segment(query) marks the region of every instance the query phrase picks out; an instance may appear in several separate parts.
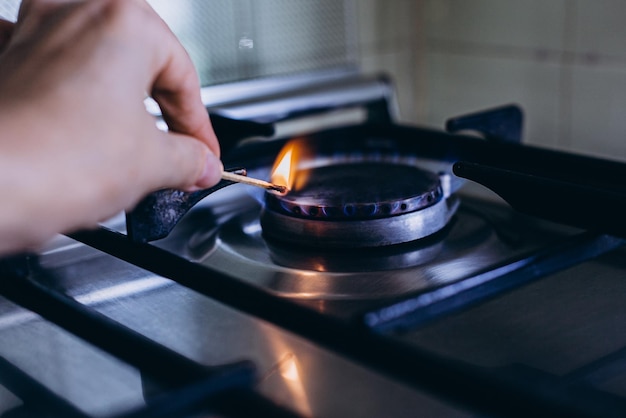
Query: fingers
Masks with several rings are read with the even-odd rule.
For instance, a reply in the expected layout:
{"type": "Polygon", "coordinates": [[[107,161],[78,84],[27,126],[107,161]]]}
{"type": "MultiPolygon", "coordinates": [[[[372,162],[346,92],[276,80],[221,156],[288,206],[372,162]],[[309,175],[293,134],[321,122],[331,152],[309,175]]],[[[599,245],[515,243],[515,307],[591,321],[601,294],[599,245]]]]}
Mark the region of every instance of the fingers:
{"type": "Polygon", "coordinates": [[[193,136],[206,144],[215,155],[219,156],[220,152],[218,140],[212,128],[208,114],[202,103],[200,95],[200,82],[194,66],[188,54],[172,33],[164,26],[168,34],[165,46],[161,45],[161,51],[166,51],[166,55],[161,58],[151,90],[152,96],[160,106],[165,120],[170,130],[193,136]]]}
{"type": "Polygon", "coordinates": [[[14,23],[4,20],[0,19],[0,53],[5,49],[11,39],[14,27],[14,23]]]}
{"type": "Polygon", "coordinates": [[[201,101],[200,94],[200,88],[195,71],[191,66],[193,73],[189,73],[189,68],[183,68],[180,62],[176,64],[168,64],[159,75],[152,91],[152,96],[160,106],[164,119],[170,130],[192,136],[203,142],[216,156],[220,155],[219,143],[211,124],[207,111],[201,101]]]}
{"type": "Polygon", "coordinates": [[[152,173],[147,173],[149,178],[153,183],[151,188],[158,188],[163,187],[183,189],[189,191],[210,187],[219,182],[223,168],[221,161],[206,145],[189,136],[175,133],[157,131],[163,138],[158,138],[156,142],[160,145],[152,155],[147,168],[152,173]]]}
{"type": "Polygon", "coordinates": [[[185,154],[191,150],[196,158],[199,170],[195,172],[195,176],[182,177],[187,180],[194,179],[193,187],[200,188],[209,187],[217,183],[220,179],[223,168],[219,160],[220,152],[219,143],[211,124],[207,111],[202,103],[200,95],[200,82],[194,66],[186,51],[173,34],[152,8],[145,1],[140,1],[159,22],[162,40],[159,45],[159,51],[166,52],[157,63],[155,76],[151,88],[151,95],[160,106],[163,117],[171,132],[170,137],[178,141],[169,141],[171,146],[185,154]],[[208,148],[199,153],[194,149],[200,144],[194,144],[189,136],[199,140],[208,148]],[[184,135],[176,135],[172,133],[178,133],[184,135]]]}
{"type": "MultiPolygon", "coordinates": [[[[34,31],[39,37],[34,46],[45,44],[48,60],[55,60],[58,71],[50,73],[62,81],[67,68],[73,71],[78,68],[90,77],[98,77],[112,101],[116,98],[121,103],[129,103],[134,99],[143,104],[144,92],[149,90],[160,107],[171,132],[158,134],[162,140],[151,141],[143,146],[146,158],[141,158],[149,167],[142,167],[146,174],[141,183],[152,188],[170,187],[188,189],[213,186],[219,180],[222,168],[218,158],[220,152],[218,142],[200,97],[200,83],[194,66],[188,54],[156,12],[143,0],[23,0],[13,39],[17,42],[20,32],[25,39],[34,31]],[[71,40],[73,54],[68,54],[61,59],[58,55],[67,52],[68,40],[79,37],[80,42],[71,40]],[[59,48],[59,54],[49,53],[55,47],[59,48]],[[106,76],[99,70],[106,67],[106,76]]],[[[131,116],[126,106],[114,105],[109,111],[118,117],[120,126],[133,127],[139,120],[131,116]]],[[[81,79],[74,78],[71,86],[80,85],[81,79]]]]}

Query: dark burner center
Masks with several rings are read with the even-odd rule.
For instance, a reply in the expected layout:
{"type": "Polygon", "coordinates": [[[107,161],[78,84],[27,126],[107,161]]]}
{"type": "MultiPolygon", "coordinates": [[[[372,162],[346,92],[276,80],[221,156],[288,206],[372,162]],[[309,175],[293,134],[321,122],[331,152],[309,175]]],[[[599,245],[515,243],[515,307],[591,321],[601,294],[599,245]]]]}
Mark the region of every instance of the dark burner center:
{"type": "Polygon", "coordinates": [[[416,211],[433,205],[442,199],[443,193],[439,178],[436,174],[412,166],[389,163],[365,162],[361,163],[328,165],[298,171],[298,178],[306,179],[303,185],[295,188],[285,195],[266,194],[268,208],[298,218],[337,220],[345,219],[349,220],[382,218],[416,211]]]}

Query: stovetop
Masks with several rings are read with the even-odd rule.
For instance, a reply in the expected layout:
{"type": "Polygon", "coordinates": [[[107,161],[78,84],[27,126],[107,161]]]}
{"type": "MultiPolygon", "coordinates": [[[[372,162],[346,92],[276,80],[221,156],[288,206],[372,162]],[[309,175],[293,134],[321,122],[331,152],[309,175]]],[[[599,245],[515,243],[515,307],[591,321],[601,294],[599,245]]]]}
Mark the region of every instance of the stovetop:
{"type": "MultiPolygon", "coordinates": [[[[286,242],[262,229],[265,194],[245,185],[223,185],[204,195],[164,194],[192,207],[173,228],[139,229],[129,238],[126,226],[138,219],[121,215],[97,230],[76,232],[57,239],[41,252],[1,261],[0,272],[0,416],[127,417],[184,416],[248,417],[253,416],[375,417],[382,416],[620,416],[626,410],[624,306],[624,239],[606,233],[607,221],[594,222],[595,232],[514,212],[499,196],[476,193],[476,187],[454,176],[452,166],[461,154],[486,165],[454,167],[491,179],[491,170],[525,192],[540,195],[548,220],[559,212],[549,161],[538,161],[530,173],[516,162],[518,148],[493,146],[432,130],[394,125],[387,120],[313,134],[313,138],[333,143],[367,143],[391,159],[425,168],[450,181],[436,198],[452,209],[448,225],[427,236],[391,245],[332,247],[286,242]],[[144,239],[156,230],[160,238],[144,239]]],[[[245,166],[251,176],[267,179],[274,157],[290,137],[236,147],[225,154],[226,166],[245,166]]],[[[608,171],[619,168],[613,163],[572,159],[608,171]]],[[[600,199],[615,199],[615,190],[589,191],[600,199]]],[[[566,166],[571,157],[542,152],[566,166]]],[[[339,157],[363,160],[363,151],[339,157]]],[[[577,213],[565,218],[576,226],[581,217],[577,213]]],[[[142,215],[154,209],[147,204],[142,215]]]]}
{"type": "MultiPolygon", "coordinates": [[[[395,248],[390,260],[407,260],[402,267],[391,268],[388,259],[346,262],[342,259],[321,264],[288,266],[273,258],[258,226],[259,202],[244,185],[226,187],[196,206],[166,240],[140,245],[161,248],[201,267],[209,289],[226,285],[224,277],[231,277],[267,294],[269,305],[283,300],[332,320],[316,324],[298,308],[287,318],[279,305],[277,313],[288,325],[249,315],[256,309],[255,293],[239,295],[246,300],[242,311],[228,306],[228,297],[207,298],[202,286],[190,288],[69,239],[61,240],[70,247],[41,254],[37,262],[32,260],[31,280],[49,290],[70,296],[81,304],[202,365],[228,365],[245,360],[253,363],[257,371],[252,386],[257,394],[302,416],[413,416],[416,410],[427,416],[473,416],[472,409],[437,389],[442,378],[450,392],[466,385],[464,367],[471,365],[469,377],[480,387],[493,378],[507,390],[552,382],[555,388],[541,386],[529,409],[552,410],[554,401],[566,412],[595,410],[599,404],[614,412],[617,401],[608,394],[625,395],[612,363],[622,364],[620,353],[626,342],[620,336],[620,319],[626,312],[620,302],[623,249],[570,268],[583,258],[619,246],[620,240],[540,221],[513,212],[500,203],[464,196],[455,220],[441,236],[433,237],[437,255],[417,256],[421,242],[395,248]],[[391,348],[407,349],[417,364],[406,364],[407,354],[400,351],[399,366],[414,372],[423,360],[435,362],[434,370],[422,370],[428,381],[414,375],[409,384],[397,378],[397,371],[385,372],[350,354],[372,350],[371,356],[389,356],[391,348]],[[310,334],[327,333],[336,342],[335,320],[347,329],[370,330],[349,348],[313,343],[310,334]],[[561,384],[599,383],[602,394],[592,390],[564,397],[575,405],[562,404],[561,384]],[[311,329],[302,334],[292,331],[289,319],[311,329]],[[553,269],[562,271],[535,282],[553,269]],[[360,346],[373,336],[372,347],[360,346]],[[378,347],[379,337],[391,344],[378,347]],[[446,381],[457,373],[458,382],[446,381]],[[439,370],[441,363],[453,370],[439,370]]],[[[115,416],[144,408],[145,400],[158,399],[164,388],[134,367],[40,317],[3,299],[0,325],[2,357],[90,416],[115,416]]],[[[484,410],[508,410],[513,403],[490,400],[484,410]]],[[[2,403],[8,411],[21,403],[9,392],[2,403]]],[[[224,416],[237,416],[237,412],[224,408],[224,416]]],[[[463,389],[476,397],[474,387],[463,389]]],[[[75,238],[89,240],[89,234],[75,238]]]]}
{"type": "Polygon", "coordinates": [[[391,299],[453,283],[465,278],[496,267],[506,268],[518,262],[512,269],[519,268],[519,261],[574,234],[575,230],[537,221],[503,209],[502,205],[481,201],[464,196],[455,216],[446,228],[426,238],[407,243],[382,247],[348,249],[305,247],[277,241],[264,235],[259,219],[263,206],[254,190],[241,184],[225,188],[213,194],[186,217],[169,237],[156,243],[159,247],[213,270],[234,276],[277,296],[309,301],[322,301],[326,307],[345,301],[378,304],[385,299],[391,299]]]}

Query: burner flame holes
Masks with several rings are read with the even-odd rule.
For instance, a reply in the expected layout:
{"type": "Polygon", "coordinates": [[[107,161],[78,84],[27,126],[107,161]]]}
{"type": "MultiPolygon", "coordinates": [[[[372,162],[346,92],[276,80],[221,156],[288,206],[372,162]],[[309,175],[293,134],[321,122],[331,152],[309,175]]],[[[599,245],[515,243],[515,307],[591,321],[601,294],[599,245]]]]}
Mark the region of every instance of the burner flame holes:
{"type": "Polygon", "coordinates": [[[363,214],[367,216],[371,216],[375,215],[378,211],[378,205],[374,204],[369,204],[371,205],[366,205],[362,207],[363,213],[363,214]]]}
{"type": "Polygon", "coordinates": [[[283,213],[297,217],[316,219],[369,219],[386,217],[398,215],[415,211],[439,201],[441,196],[441,190],[436,190],[431,193],[426,194],[419,199],[390,202],[359,204],[355,203],[346,203],[336,206],[326,206],[299,204],[292,202],[276,199],[269,202],[270,207],[277,209],[283,213]]]}
{"type": "Polygon", "coordinates": [[[340,216],[340,212],[338,208],[332,207],[323,207],[321,208],[322,214],[323,216],[327,218],[336,218],[340,216]]]}

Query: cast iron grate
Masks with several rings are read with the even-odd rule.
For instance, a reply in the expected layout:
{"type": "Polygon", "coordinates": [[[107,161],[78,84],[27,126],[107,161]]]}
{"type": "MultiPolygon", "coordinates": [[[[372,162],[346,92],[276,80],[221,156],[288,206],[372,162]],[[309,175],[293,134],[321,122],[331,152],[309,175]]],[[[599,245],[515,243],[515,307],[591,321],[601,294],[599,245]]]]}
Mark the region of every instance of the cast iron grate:
{"type": "MultiPolygon", "coordinates": [[[[160,391],[146,400],[146,406],[110,418],[187,416],[208,411],[216,412],[225,417],[245,417],[260,413],[265,416],[286,417],[297,417],[293,413],[276,405],[253,390],[255,379],[255,366],[247,361],[217,366],[203,366],[157,343],[63,294],[30,278],[34,268],[39,277],[52,274],[38,266],[35,256],[22,256],[1,262],[0,294],[15,303],[29,310],[139,370],[142,376],[160,387],[160,391]]],[[[54,393],[4,358],[0,358],[0,383],[22,400],[24,404],[12,416],[90,417],[54,393]]]]}

